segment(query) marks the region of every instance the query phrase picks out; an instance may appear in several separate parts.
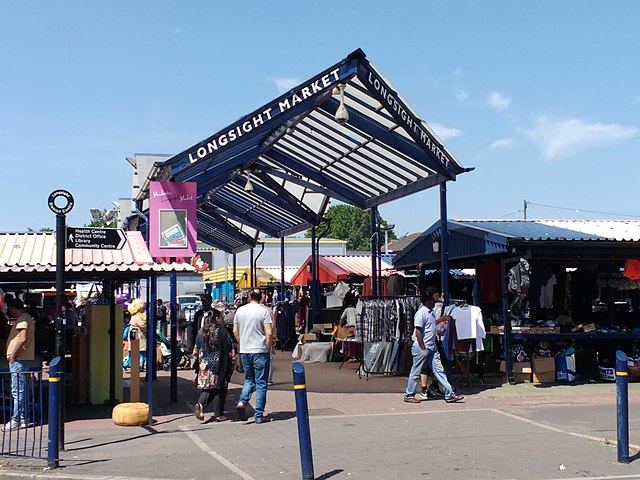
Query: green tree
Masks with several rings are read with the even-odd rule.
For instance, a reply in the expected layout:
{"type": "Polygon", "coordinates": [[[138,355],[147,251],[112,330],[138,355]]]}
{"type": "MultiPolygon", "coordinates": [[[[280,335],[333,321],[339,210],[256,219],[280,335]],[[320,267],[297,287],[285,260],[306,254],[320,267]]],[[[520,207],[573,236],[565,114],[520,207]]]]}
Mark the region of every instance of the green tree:
{"type": "Polygon", "coordinates": [[[95,209],[97,211],[94,213],[92,208],[92,216],[95,215],[90,222],[83,225],[86,227],[117,227],[117,211],[104,209],[101,210],[95,209]]]}
{"type": "MultiPolygon", "coordinates": [[[[339,239],[347,241],[347,250],[356,251],[370,251],[370,212],[354,206],[346,205],[336,205],[331,207],[325,212],[323,223],[317,228],[317,232],[323,232],[326,227],[326,219],[331,219],[331,229],[328,236],[332,238],[339,239]]],[[[397,238],[392,229],[388,230],[388,239],[392,240],[397,238]]],[[[386,221],[381,219],[382,230],[389,224],[386,221]]],[[[311,237],[311,231],[309,230],[304,234],[307,238],[311,237]]],[[[383,233],[381,236],[381,242],[385,242],[383,233]]]]}
{"type": "MultiPolygon", "coordinates": [[[[54,229],[47,227],[42,227],[37,231],[42,232],[54,232],[54,229]]],[[[30,233],[32,233],[36,231],[29,227],[28,226],[27,231],[30,233]]]]}

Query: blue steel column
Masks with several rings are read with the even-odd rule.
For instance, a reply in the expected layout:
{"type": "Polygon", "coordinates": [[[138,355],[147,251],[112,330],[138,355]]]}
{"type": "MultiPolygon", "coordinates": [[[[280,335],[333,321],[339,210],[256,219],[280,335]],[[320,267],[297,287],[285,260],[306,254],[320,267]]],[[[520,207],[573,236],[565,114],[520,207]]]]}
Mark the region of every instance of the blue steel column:
{"type": "Polygon", "coordinates": [[[279,300],[284,302],[285,297],[284,293],[285,285],[285,240],[283,236],[280,240],[280,251],[281,255],[280,264],[281,270],[280,287],[280,291],[279,300]]]}
{"type": "Polygon", "coordinates": [[[304,367],[302,363],[298,362],[293,362],[292,367],[295,398],[297,423],[298,429],[299,445],[303,479],[314,479],[312,448],[309,421],[308,408],[304,367]]]}
{"type": "Polygon", "coordinates": [[[445,306],[449,305],[450,296],[449,289],[449,237],[447,215],[447,195],[446,182],[440,184],[440,209],[441,251],[441,288],[443,296],[443,301],[445,306]]]}
{"type": "Polygon", "coordinates": [[[48,417],[48,453],[47,464],[49,468],[57,468],[59,465],[59,434],[58,421],[60,381],[60,367],[61,357],[57,356],[49,363],[49,394],[48,417]]]}
{"type": "Polygon", "coordinates": [[[503,342],[503,349],[505,365],[505,379],[507,383],[510,383],[513,377],[512,372],[511,347],[511,321],[508,316],[509,312],[507,308],[505,278],[506,278],[505,271],[505,262],[504,258],[500,258],[501,286],[502,311],[504,331],[503,342]]]}
{"type": "Polygon", "coordinates": [[[157,322],[156,314],[157,310],[156,304],[157,300],[157,277],[154,276],[150,278],[150,285],[149,316],[147,349],[147,387],[148,391],[147,395],[149,410],[148,424],[151,426],[153,423],[153,380],[157,378],[156,369],[156,342],[155,337],[157,322]]]}
{"type": "Polygon", "coordinates": [[[173,402],[177,402],[177,360],[178,353],[177,342],[177,286],[177,276],[176,272],[170,272],[170,314],[171,336],[170,340],[171,348],[171,361],[170,384],[170,400],[173,402]]]}
{"type": "Polygon", "coordinates": [[[316,228],[315,226],[311,230],[312,238],[311,242],[312,244],[312,255],[311,260],[312,264],[311,273],[311,294],[312,314],[311,323],[307,322],[306,330],[307,332],[316,324],[320,324],[320,300],[318,266],[319,266],[318,253],[319,255],[316,234],[316,228]]]}
{"type": "Polygon", "coordinates": [[[378,249],[377,246],[378,243],[376,227],[377,221],[377,209],[373,206],[370,210],[370,227],[371,267],[371,280],[372,296],[377,298],[378,294],[377,269],[377,265],[376,254],[378,249]]]}
{"type": "Polygon", "coordinates": [[[629,434],[628,411],[628,358],[624,352],[618,350],[616,353],[616,389],[617,411],[617,444],[618,462],[623,463],[629,463],[629,434]]]}

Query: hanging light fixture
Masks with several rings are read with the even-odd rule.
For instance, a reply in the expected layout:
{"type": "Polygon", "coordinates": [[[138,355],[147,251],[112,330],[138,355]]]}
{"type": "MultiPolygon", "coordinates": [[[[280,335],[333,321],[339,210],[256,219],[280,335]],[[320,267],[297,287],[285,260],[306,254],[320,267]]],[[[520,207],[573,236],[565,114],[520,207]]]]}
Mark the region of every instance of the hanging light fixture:
{"type": "Polygon", "coordinates": [[[337,95],[338,93],[340,96],[340,104],[335,114],[335,119],[338,124],[343,125],[347,123],[349,119],[349,114],[346,108],[344,101],[344,91],[347,85],[343,84],[339,84],[335,89],[334,87],[333,93],[337,95]]]}
{"type": "Polygon", "coordinates": [[[244,190],[249,193],[254,191],[253,186],[251,180],[251,172],[250,170],[245,172],[247,179],[244,189],[244,190]]]}

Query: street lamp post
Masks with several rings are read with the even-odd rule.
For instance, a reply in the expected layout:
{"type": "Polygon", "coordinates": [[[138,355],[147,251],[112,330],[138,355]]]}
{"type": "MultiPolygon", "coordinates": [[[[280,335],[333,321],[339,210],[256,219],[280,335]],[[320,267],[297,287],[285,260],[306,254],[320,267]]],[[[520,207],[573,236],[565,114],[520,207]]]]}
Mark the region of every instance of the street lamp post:
{"type": "Polygon", "coordinates": [[[395,228],[395,224],[387,224],[383,226],[383,227],[385,238],[385,243],[384,247],[385,255],[388,255],[388,231],[392,230],[395,228]]]}

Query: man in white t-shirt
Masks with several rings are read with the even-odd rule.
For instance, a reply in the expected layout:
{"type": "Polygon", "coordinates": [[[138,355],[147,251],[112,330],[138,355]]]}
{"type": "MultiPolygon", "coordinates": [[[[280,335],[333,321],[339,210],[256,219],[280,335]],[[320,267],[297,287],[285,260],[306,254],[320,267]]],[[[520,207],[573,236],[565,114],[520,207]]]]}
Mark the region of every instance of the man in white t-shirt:
{"type": "Polygon", "coordinates": [[[234,325],[233,329],[234,335],[239,343],[239,350],[245,377],[241,395],[236,410],[241,420],[247,420],[245,408],[249,402],[254,390],[256,391],[256,402],[254,416],[256,424],[261,424],[270,421],[270,417],[264,417],[268,384],[268,378],[270,367],[270,351],[273,340],[272,320],[268,311],[261,303],[262,293],[259,289],[253,289],[250,295],[250,302],[238,308],[234,318],[234,325]]]}
{"type": "Polygon", "coordinates": [[[437,289],[429,286],[421,296],[422,307],[416,313],[414,317],[414,341],[412,348],[413,364],[408,379],[407,388],[405,392],[404,402],[411,403],[420,403],[421,400],[415,397],[415,392],[422,367],[426,361],[430,366],[435,377],[445,390],[445,402],[450,403],[458,402],[464,398],[460,395],[456,395],[446,377],[436,345],[435,340],[437,328],[437,324],[447,322],[451,317],[443,314],[437,321],[434,309],[439,297],[437,289]]]}

